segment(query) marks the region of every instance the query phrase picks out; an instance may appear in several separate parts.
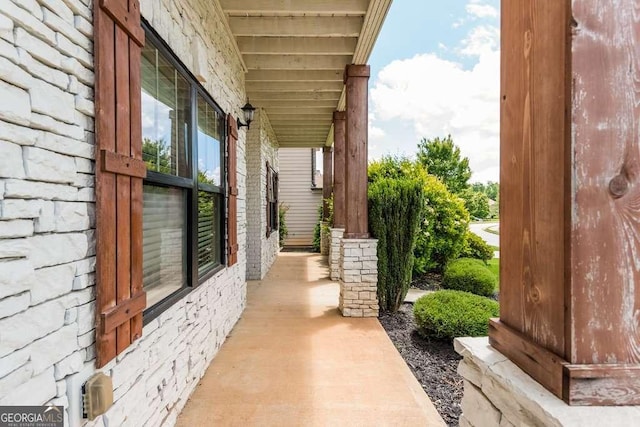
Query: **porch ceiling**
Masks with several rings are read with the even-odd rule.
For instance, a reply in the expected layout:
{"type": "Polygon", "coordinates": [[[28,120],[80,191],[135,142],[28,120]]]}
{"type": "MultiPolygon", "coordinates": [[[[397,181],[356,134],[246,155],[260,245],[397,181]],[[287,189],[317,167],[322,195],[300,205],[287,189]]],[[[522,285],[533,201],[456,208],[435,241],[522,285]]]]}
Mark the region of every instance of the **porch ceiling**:
{"type": "Polygon", "coordinates": [[[228,19],[229,27],[235,38],[246,69],[246,91],[251,103],[256,107],[263,108],[269,117],[281,147],[317,147],[332,143],[332,111],[344,109],[343,71],[347,64],[366,64],[392,0],[218,0],[228,19]]]}

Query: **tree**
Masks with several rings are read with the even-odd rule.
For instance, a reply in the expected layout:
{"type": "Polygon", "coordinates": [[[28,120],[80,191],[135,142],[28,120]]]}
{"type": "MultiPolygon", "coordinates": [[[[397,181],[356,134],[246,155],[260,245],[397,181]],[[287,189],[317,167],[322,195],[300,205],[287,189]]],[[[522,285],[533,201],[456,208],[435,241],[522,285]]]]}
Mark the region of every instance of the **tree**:
{"type": "Polygon", "coordinates": [[[472,183],[470,186],[471,189],[476,192],[480,192],[486,194],[488,198],[494,201],[498,201],[499,193],[499,183],[491,181],[488,181],[486,184],[478,182],[472,183]]]}
{"type": "Polygon", "coordinates": [[[490,199],[496,201],[498,201],[499,193],[499,183],[488,181],[486,186],[485,193],[488,197],[490,199]]]}
{"type": "Polygon", "coordinates": [[[434,175],[442,180],[450,192],[454,193],[458,193],[468,187],[468,182],[471,176],[471,171],[468,158],[461,158],[461,153],[459,147],[455,145],[450,135],[445,138],[437,138],[429,140],[423,138],[418,145],[418,159],[420,163],[426,167],[429,174],[434,175]]]}
{"type": "Polygon", "coordinates": [[[470,187],[460,192],[458,195],[464,202],[466,208],[471,216],[475,218],[484,219],[488,217],[490,213],[489,198],[484,192],[473,191],[470,187]]]}
{"type": "Polygon", "coordinates": [[[166,173],[171,173],[171,157],[169,147],[163,139],[157,140],[152,140],[148,138],[144,138],[142,148],[142,156],[147,166],[147,169],[152,171],[166,173]]]}

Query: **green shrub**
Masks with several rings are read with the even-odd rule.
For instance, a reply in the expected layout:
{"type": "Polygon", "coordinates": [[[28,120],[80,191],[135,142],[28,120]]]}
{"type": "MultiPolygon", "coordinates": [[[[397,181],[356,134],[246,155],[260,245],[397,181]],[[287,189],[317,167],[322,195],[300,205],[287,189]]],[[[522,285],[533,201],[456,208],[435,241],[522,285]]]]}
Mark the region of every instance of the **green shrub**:
{"type": "Polygon", "coordinates": [[[487,296],[492,296],[496,290],[497,280],[495,276],[486,266],[483,262],[477,259],[465,258],[461,258],[451,262],[446,268],[444,273],[442,286],[443,288],[468,292],[478,295],[487,296]]]}
{"type": "Polygon", "coordinates": [[[420,164],[406,157],[402,157],[384,156],[379,160],[369,163],[368,168],[368,179],[370,183],[372,183],[385,178],[404,178],[426,180],[427,174],[426,168],[420,164]]]}
{"type": "Polygon", "coordinates": [[[478,259],[484,261],[485,265],[489,260],[493,259],[494,253],[493,249],[479,236],[469,231],[466,235],[466,241],[465,246],[460,255],[461,257],[468,258],[478,259]]]}
{"type": "Polygon", "coordinates": [[[368,175],[370,184],[386,178],[406,178],[418,180],[423,183],[425,195],[425,205],[416,235],[416,242],[414,252],[414,263],[413,274],[422,274],[431,270],[441,271],[449,260],[457,258],[464,247],[465,235],[468,229],[469,215],[465,208],[462,200],[448,191],[446,186],[436,177],[428,174],[426,168],[418,162],[402,157],[394,157],[388,156],[369,164],[368,175]]]}
{"type": "Polygon", "coordinates": [[[466,292],[450,290],[442,290],[421,297],[414,303],[414,315],[418,330],[422,336],[443,339],[451,339],[464,336],[486,336],[488,332],[488,324],[490,318],[499,316],[499,304],[493,300],[466,292]]]}
{"type": "Polygon", "coordinates": [[[280,247],[284,247],[285,241],[288,235],[288,228],[286,222],[286,214],[289,208],[289,207],[281,204],[279,207],[279,243],[280,247]]]}
{"type": "Polygon", "coordinates": [[[442,271],[449,261],[457,258],[465,246],[465,238],[469,225],[469,214],[466,210],[461,199],[448,191],[445,185],[436,177],[429,175],[426,180],[425,189],[426,207],[424,217],[425,222],[421,230],[425,237],[419,237],[416,247],[416,257],[419,261],[413,271],[419,274],[431,270],[442,271]]]}
{"type": "Polygon", "coordinates": [[[464,201],[465,207],[471,216],[472,217],[478,219],[485,219],[489,217],[490,213],[489,197],[484,193],[475,191],[469,188],[467,188],[456,194],[464,201]]]}
{"type": "Polygon", "coordinates": [[[378,238],[378,297],[380,306],[383,310],[396,311],[404,300],[411,282],[414,257],[413,252],[421,214],[424,204],[424,188],[421,180],[404,178],[382,178],[377,180],[369,186],[368,194],[369,202],[369,223],[373,237],[378,238]]]}
{"type": "Polygon", "coordinates": [[[318,218],[316,223],[314,227],[312,246],[313,251],[319,253],[321,250],[321,227],[323,212],[322,205],[320,205],[317,210],[318,214],[318,218]]]}

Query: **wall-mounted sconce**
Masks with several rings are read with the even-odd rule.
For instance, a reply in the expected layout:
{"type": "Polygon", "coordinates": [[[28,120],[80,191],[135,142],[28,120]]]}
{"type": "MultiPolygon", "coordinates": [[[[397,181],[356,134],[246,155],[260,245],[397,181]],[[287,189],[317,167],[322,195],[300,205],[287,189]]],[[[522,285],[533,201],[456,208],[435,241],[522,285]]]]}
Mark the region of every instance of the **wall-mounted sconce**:
{"type": "Polygon", "coordinates": [[[242,110],[244,114],[244,119],[245,123],[241,122],[240,118],[237,119],[237,128],[246,127],[250,130],[250,123],[253,121],[255,109],[247,100],[247,102],[242,108],[242,110]]]}

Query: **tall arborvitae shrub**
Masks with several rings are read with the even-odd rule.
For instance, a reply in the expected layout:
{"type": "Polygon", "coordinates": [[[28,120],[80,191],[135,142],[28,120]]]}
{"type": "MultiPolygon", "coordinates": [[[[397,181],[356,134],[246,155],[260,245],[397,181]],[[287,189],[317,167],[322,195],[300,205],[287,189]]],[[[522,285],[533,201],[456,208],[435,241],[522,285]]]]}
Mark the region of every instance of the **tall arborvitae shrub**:
{"type": "Polygon", "coordinates": [[[381,310],[397,311],[405,298],[411,282],[414,259],[413,253],[416,240],[416,236],[424,205],[424,183],[421,179],[399,178],[381,178],[369,184],[369,222],[372,235],[378,239],[378,297],[381,310]]]}

